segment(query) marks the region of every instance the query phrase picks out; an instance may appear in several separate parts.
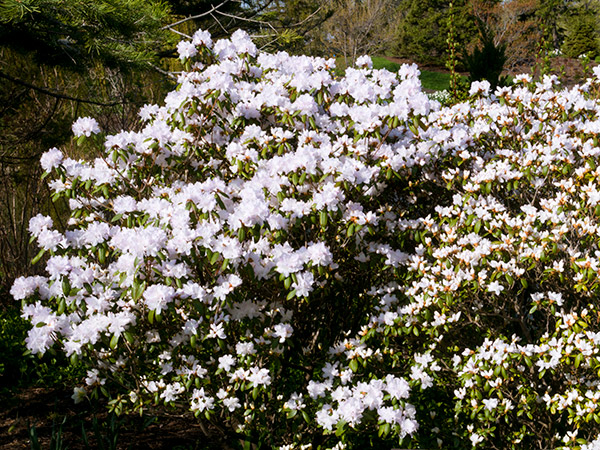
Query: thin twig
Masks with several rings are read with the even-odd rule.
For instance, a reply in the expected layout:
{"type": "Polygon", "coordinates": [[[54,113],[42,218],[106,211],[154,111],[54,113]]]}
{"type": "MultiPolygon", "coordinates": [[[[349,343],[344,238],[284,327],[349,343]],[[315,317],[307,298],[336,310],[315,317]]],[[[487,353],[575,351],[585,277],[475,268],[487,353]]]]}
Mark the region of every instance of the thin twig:
{"type": "Polygon", "coordinates": [[[219,19],[213,14],[211,14],[211,18],[218,24],[223,32],[227,34],[228,31],[227,30],[223,25],[219,19]]]}
{"type": "Polygon", "coordinates": [[[216,13],[229,18],[255,23],[259,24],[264,25],[270,28],[274,31],[276,31],[276,28],[269,22],[264,21],[247,17],[243,17],[236,15],[231,14],[220,11],[215,11],[216,13]]]}
{"type": "Polygon", "coordinates": [[[305,18],[299,22],[295,24],[290,25],[289,28],[299,27],[309,20],[319,12],[323,7],[323,5],[321,5],[313,12],[305,18]]]}
{"type": "Polygon", "coordinates": [[[176,73],[168,71],[166,71],[155,65],[151,63],[148,63],[152,68],[161,74],[169,77],[175,79],[177,79],[177,77],[176,73]]]}
{"type": "Polygon", "coordinates": [[[198,19],[209,15],[214,12],[219,8],[229,2],[231,0],[224,0],[224,1],[219,4],[219,5],[212,7],[209,11],[182,19],[176,22],[169,25],[163,26],[162,30],[168,29],[172,31],[176,31],[171,29],[173,28],[172,27],[179,25],[188,21],[198,19]]]}

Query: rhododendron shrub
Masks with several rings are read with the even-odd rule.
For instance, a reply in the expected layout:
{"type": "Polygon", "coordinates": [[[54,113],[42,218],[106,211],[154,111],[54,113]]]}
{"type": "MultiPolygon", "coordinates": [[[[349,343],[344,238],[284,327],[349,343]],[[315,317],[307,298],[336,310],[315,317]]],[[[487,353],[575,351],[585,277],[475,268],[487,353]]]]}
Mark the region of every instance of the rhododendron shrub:
{"type": "Polygon", "coordinates": [[[216,43],[202,30],[178,49],[189,67],[163,105],[142,108],[143,130],[103,137],[94,119],[79,119],[73,127],[79,141],[104,142],[105,156],[90,162],[73,161],[54,148],[41,158],[56,197],[68,198],[72,213],[66,230],[57,230],[49,217],[35,216],[28,225],[45,256],[47,275],[17,279],[11,291],[32,323],[26,345],[37,354],[54,346],[88,367],[87,377],[74,392],[75,401],[104,396],[116,412],[138,411],[159,404],[190,411],[228,436],[268,446],[407,446],[426,448],[577,448],[599,442],[598,386],[600,331],[598,297],[600,192],[597,184],[598,78],[570,90],[560,90],[552,77],[535,84],[523,76],[514,86],[490,93],[487,82],[474,83],[467,102],[444,108],[421,92],[416,67],[404,65],[397,74],[371,69],[368,57],[336,79],[333,60],[259,52],[242,31],[216,43]]]}

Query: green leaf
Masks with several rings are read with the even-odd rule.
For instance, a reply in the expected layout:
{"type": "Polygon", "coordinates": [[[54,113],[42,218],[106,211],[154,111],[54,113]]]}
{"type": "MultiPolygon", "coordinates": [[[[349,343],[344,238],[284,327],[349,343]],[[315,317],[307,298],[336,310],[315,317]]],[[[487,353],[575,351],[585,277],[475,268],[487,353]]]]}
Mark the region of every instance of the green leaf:
{"type": "Polygon", "coordinates": [[[62,291],[65,296],[69,296],[71,288],[68,278],[64,277],[63,276],[62,285],[62,291]]]}
{"type": "Polygon", "coordinates": [[[338,438],[339,437],[343,435],[345,431],[345,427],[346,423],[344,420],[341,420],[337,425],[335,434],[338,438]]]}
{"type": "Polygon", "coordinates": [[[221,272],[224,272],[227,268],[229,263],[229,259],[224,259],[222,264],[221,267],[221,272]]]}
{"type": "Polygon", "coordinates": [[[351,223],[347,230],[347,236],[350,237],[354,234],[355,230],[355,224],[353,223],[351,223]]]}
{"type": "Polygon", "coordinates": [[[31,264],[34,265],[42,258],[46,251],[45,249],[41,249],[36,256],[32,259],[31,264]]]}
{"type": "Polygon", "coordinates": [[[101,265],[104,265],[106,261],[106,249],[102,246],[101,245],[98,249],[97,253],[98,255],[98,260],[101,265]]]}
{"type": "Polygon", "coordinates": [[[119,339],[119,335],[115,334],[116,335],[113,335],[110,341],[110,343],[109,345],[111,349],[115,349],[117,346],[119,339]]]}
{"type": "Polygon", "coordinates": [[[389,423],[386,423],[379,426],[378,436],[381,437],[385,437],[389,434],[390,430],[391,427],[389,423]]]}
{"type": "Polygon", "coordinates": [[[320,224],[322,228],[325,228],[327,226],[328,220],[328,216],[327,212],[322,210],[319,214],[320,216],[320,224]]]}
{"type": "Polygon", "coordinates": [[[66,302],[64,298],[60,298],[59,302],[58,303],[57,313],[58,315],[62,315],[65,311],[66,307],[66,302]]]}
{"type": "Polygon", "coordinates": [[[129,344],[133,344],[134,343],[134,339],[132,333],[128,331],[125,331],[123,334],[125,338],[129,344]]]}
{"type": "Polygon", "coordinates": [[[306,423],[310,423],[310,418],[308,414],[305,410],[302,410],[301,412],[302,416],[306,423]]]}
{"type": "Polygon", "coordinates": [[[211,265],[214,265],[218,259],[219,259],[220,255],[218,252],[214,252],[210,258],[209,262],[210,262],[211,265]]]}

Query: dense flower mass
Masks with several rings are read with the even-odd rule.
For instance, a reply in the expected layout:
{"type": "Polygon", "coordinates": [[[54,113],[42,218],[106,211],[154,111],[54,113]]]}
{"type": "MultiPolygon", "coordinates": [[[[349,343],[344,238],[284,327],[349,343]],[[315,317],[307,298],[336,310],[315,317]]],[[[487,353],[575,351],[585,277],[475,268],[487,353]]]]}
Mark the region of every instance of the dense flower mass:
{"type": "MultiPolygon", "coordinates": [[[[216,43],[203,31],[178,47],[181,58],[197,57],[163,105],[142,108],[143,130],[105,137],[105,157],[88,162],[65,158],[55,148],[42,157],[43,168],[55,176],[50,187],[68,200],[73,214],[65,230],[57,230],[49,217],[35,216],[28,227],[44,253],[47,276],[16,279],[11,292],[33,325],[26,342],[32,353],[55,347],[90,367],[84,386],[75,389],[74,400],[106,394],[115,411],[134,411],[157,403],[190,410],[198,417],[246,435],[254,444],[296,449],[307,443],[327,448],[410,445],[419,448],[596,448],[599,441],[600,403],[600,311],[597,305],[600,269],[599,72],[581,86],[561,90],[554,76],[535,82],[520,76],[514,86],[490,92],[489,83],[473,83],[468,101],[444,108],[421,91],[416,67],[405,65],[397,74],[373,69],[367,57],[338,79],[331,59],[260,53],[243,31],[216,43]]],[[[73,128],[77,137],[99,132],[91,119],[79,119],[73,128]]]]}

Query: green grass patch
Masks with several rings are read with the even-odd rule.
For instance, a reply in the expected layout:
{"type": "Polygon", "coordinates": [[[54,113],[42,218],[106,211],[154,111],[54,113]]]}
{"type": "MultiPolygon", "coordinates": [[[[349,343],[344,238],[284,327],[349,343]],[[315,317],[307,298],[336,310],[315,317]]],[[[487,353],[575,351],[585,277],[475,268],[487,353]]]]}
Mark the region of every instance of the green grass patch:
{"type": "MultiPolygon", "coordinates": [[[[420,77],[421,83],[424,90],[437,91],[448,90],[450,86],[450,74],[445,72],[432,71],[428,70],[420,69],[421,74],[420,77]]],[[[373,65],[373,69],[386,69],[392,72],[396,72],[400,69],[401,65],[391,61],[384,57],[372,57],[373,65]]]]}
{"type": "Polygon", "coordinates": [[[446,90],[450,88],[450,74],[448,73],[425,70],[421,70],[420,78],[422,86],[424,90],[432,90],[439,91],[446,90]]]}
{"type": "Polygon", "coordinates": [[[401,65],[397,63],[390,61],[383,57],[372,57],[373,69],[386,69],[391,72],[396,72],[400,69],[401,65]]]}

